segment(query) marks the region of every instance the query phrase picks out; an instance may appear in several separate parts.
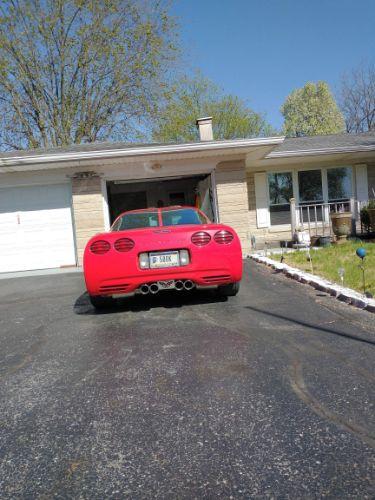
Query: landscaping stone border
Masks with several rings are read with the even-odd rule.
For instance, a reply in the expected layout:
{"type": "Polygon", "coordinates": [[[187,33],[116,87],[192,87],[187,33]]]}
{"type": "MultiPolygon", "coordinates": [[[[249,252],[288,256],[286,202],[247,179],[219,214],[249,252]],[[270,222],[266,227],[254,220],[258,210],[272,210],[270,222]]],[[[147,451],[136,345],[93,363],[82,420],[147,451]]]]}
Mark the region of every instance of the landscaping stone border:
{"type": "Polygon", "coordinates": [[[308,284],[317,290],[327,293],[339,300],[346,303],[359,308],[364,309],[375,314],[375,300],[367,297],[349,288],[343,287],[322,278],[293,267],[283,263],[279,263],[265,256],[258,254],[253,254],[249,257],[258,263],[262,263],[276,270],[276,271],[284,273],[286,276],[304,284],[308,284]]]}

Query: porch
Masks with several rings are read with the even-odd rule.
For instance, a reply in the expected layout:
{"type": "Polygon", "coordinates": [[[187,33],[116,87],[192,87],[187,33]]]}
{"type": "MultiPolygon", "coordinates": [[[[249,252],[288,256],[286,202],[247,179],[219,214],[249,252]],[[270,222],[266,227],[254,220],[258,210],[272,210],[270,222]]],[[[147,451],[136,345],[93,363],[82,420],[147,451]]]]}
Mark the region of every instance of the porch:
{"type": "Polygon", "coordinates": [[[312,238],[333,236],[331,213],[351,213],[351,234],[356,235],[368,236],[368,229],[362,225],[360,215],[362,208],[368,204],[369,200],[375,198],[374,190],[375,166],[374,162],[349,164],[349,162],[334,161],[311,165],[297,163],[288,167],[276,165],[275,159],[263,172],[251,172],[250,167],[247,172],[247,182],[249,202],[250,236],[255,249],[280,246],[280,242],[292,241],[296,231],[305,231],[312,238]]]}
{"type": "Polygon", "coordinates": [[[290,201],[290,211],[291,239],[294,240],[296,232],[300,231],[307,232],[310,238],[326,237],[324,236],[334,237],[334,233],[332,223],[332,214],[350,214],[351,220],[351,236],[368,234],[371,232],[362,224],[360,215],[362,208],[366,206],[367,201],[360,201],[353,198],[336,202],[297,204],[293,197],[290,201]]]}

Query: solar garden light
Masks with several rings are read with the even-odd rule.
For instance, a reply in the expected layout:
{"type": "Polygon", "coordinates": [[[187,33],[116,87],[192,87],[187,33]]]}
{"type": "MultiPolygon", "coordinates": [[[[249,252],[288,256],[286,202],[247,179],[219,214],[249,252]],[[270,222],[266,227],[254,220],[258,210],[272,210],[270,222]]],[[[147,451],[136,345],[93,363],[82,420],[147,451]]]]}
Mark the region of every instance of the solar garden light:
{"type": "Polygon", "coordinates": [[[287,242],[286,240],[282,242],[281,243],[281,254],[280,263],[283,263],[284,259],[284,248],[287,249],[287,242]]]}
{"type": "Polygon", "coordinates": [[[255,251],[256,249],[256,239],[255,235],[251,235],[251,239],[250,237],[251,242],[251,246],[255,251]]]}
{"type": "Polygon", "coordinates": [[[345,269],[341,267],[338,269],[338,273],[341,280],[341,285],[344,286],[344,281],[345,269]]]}
{"type": "Polygon", "coordinates": [[[311,246],[310,244],[307,248],[308,257],[307,259],[310,263],[311,273],[314,274],[314,270],[313,265],[311,254],[311,246]]]}
{"type": "Polygon", "coordinates": [[[363,292],[366,296],[365,274],[365,262],[364,260],[366,256],[366,250],[364,247],[360,247],[356,249],[356,254],[361,260],[361,265],[359,266],[362,271],[363,288],[363,292]]]}

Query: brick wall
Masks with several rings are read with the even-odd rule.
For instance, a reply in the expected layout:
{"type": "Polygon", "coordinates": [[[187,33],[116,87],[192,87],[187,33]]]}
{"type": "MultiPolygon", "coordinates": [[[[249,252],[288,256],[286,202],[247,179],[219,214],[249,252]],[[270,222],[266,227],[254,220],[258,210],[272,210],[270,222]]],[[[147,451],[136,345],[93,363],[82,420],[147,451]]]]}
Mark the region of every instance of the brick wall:
{"type": "Polygon", "coordinates": [[[104,223],[103,206],[101,186],[101,179],[97,176],[89,178],[82,178],[76,177],[72,178],[73,211],[78,259],[81,265],[82,259],[84,249],[87,242],[93,235],[104,230],[104,223]]]}
{"type": "Polygon", "coordinates": [[[240,238],[244,253],[248,253],[249,249],[248,230],[248,201],[245,165],[243,161],[229,161],[227,162],[222,162],[217,165],[215,177],[216,177],[216,183],[220,222],[232,226],[236,231],[240,238]]]}

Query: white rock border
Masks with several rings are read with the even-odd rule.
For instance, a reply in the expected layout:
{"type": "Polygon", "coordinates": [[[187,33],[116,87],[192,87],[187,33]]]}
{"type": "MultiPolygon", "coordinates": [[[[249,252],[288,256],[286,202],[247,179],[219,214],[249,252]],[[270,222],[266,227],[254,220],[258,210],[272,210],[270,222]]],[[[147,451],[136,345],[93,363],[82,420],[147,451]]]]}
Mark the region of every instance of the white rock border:
{"type": "Polygon", "coordinates": [[[307,284],[320,291],[327,293],[341,301],[359,308],[364,309],[375,314],[375,299],[368,298],[361,294],[349,288],[343,287],[322,278],[292,267],[286,264],[277,262],[269,258],[259,254],[251,254],[250,258],[255,261],[266,265],[280,272],[283,272],[286,276],[302,283],[307,284]]]}

